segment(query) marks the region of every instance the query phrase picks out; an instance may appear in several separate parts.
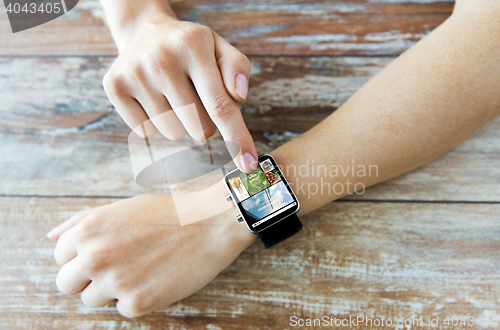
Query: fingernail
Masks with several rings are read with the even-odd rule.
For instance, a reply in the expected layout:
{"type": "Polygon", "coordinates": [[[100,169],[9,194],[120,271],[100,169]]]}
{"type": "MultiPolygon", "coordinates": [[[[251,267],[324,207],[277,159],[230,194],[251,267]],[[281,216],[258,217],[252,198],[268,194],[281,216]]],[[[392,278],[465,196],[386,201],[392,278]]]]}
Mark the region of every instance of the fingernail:
{"type": "Polygon", "coordinates": [[[241,165],[243,169],[246,173],[251,173],[255,171],[256,167],[256,162],[254,157],[249,153],[244,153],[246,154],[241,155],[239,159],[241,165]]]}
{"type": "Polygon", "coordinates": [[[241,97],[244,99],[246,99],[248,90],[248,81],[247,77],[243,74],[240,73],[236,75],[236,93],[241,97]]]}

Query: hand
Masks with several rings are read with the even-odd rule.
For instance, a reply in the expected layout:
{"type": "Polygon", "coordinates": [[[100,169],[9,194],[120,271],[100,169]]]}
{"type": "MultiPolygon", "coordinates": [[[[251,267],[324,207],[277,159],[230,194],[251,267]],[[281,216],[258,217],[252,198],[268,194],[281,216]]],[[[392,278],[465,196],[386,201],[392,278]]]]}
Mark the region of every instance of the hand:
{"type": "Polygon", "coordinates": [[[172,197],[167,195],[148,195],[135,197],[104,206],[80,212],[51,231],[47,236],[57,242],[54,254],[57,262],[62,265],[57,277],[56,283],[60,291],[67,294],[81,293],[82,302],[89,307],[102,307],[117,298],[117,310],[126,317],[135,317],[166,308],[171,304],[191,295],[205,286],[220,272],[225,268],[248,246],[255,240],[255,236],[235,220],[234,207],[222,214],[200,222],[185,226],[180,226],[176,218],[172,197]]]}
{"type": "Polygon", "coordinates": [[[232,155],[238,167],[245,172],[253,172],[256,168],[256,159],[257,155],[253,140],[244,122],[239,108],[236,102],[244,102],[247,95],[250,63],[247,57],[232,46],[223,38],[206,26],[178,20],[160,12],[143,14],[140,19],[131,20],[131,26],[114,33],[120,55],[104,77],[103,86],[110,100],[127,124],[139,135],[153,135],[158,129],[167,139],[176,140],[184,136],[187,131],[193,138],[201,141],[213,135],[217,126],[225,140],[238,144],[242,151],[237,155],[232,155]],[[195,103],[197,115],[179,108],[195,103]],[[145,123],[144,133],[140,123],[145,123]],[[168,112],[168,116],[158,116],[168,112]]]}

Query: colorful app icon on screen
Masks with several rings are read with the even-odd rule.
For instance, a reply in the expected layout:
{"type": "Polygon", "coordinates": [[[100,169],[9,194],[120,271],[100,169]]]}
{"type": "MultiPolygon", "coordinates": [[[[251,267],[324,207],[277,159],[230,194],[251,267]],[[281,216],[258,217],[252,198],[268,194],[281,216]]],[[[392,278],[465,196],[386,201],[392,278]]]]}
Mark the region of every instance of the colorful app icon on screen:
{"type": "Polygon", "coordinates": [[[231,179],[230,178],[229,182],[232,188],[239,200],[240,201],[242,201],[250,197],[247,191],[240,178],[239,177],[235,177],[231,179]]]}
{"type": "Polygon", "coordinates": [[[239,177],[240,177],[246,188],[250,196],[254,195],[270,186],[271,185],[268,180],[265,174],[260,167],[257,167],[256,171],[250,174],[245,173],[241,173],[239,177]]]}

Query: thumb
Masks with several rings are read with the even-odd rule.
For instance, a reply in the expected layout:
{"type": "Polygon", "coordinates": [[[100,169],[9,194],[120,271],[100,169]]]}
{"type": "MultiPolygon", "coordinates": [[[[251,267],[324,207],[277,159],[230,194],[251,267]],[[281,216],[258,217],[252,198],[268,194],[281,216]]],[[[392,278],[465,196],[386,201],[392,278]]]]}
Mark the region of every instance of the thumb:
{"type": "Polygon", "coordinates": [[[222,76],[225,87],[230,95],[235,101],[240,103],[245,102],[247,96],[249,79],[251,66],[249,59],[242,53],[234,47],[225,39],[214,33],[215,43],[215,54],[218,66],[222,76]]]}

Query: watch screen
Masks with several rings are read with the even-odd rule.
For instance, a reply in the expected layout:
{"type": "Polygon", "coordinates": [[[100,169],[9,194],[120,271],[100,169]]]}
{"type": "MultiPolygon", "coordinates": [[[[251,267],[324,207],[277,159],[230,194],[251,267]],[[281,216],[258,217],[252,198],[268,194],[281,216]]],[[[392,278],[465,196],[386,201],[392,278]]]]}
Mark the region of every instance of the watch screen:
{"type": "Polygon", "coordinates": [[[226,181],[230,190],[243,217],[251,231],[259,231],[271,225],[287,216],[296,212],[298,208],[298,203],[293,193],[281,172],[270,155],[264,155],[259,157],[257,169],[253,173],[249,174],[236,170],[229,173],[226,177],[226,181]]]}

